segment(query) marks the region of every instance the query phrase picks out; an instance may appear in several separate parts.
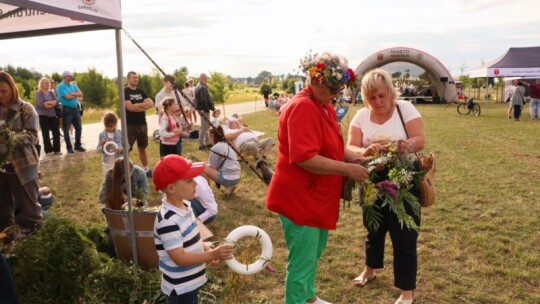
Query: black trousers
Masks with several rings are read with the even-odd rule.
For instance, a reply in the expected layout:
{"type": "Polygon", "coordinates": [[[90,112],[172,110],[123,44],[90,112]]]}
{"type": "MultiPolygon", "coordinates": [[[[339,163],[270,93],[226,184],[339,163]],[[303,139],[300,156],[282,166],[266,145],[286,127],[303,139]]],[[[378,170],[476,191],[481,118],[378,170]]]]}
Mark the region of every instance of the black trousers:
{"type": "Polygon", "coordinates": [[[39,116],[39,121],[40,127],[42,131],[43,145],[45,153],[56,152],[60,152],[60,138],[59,125],[58,118],[56,117],[43,116],[39,116]],[[52,132],[53,137],[52,146],[51,143],[50,136],[50,132],[52,132]]]}
{"type": "MultiPolygon", "coordinates": [[[[366,265],[371,268],[378,269],[383,268],[383,264],[386,234],[389,232],[391,238],[393,249],[393,258],[394,286],[402,290],[412,290],[416,289],[417,262],[417,244],[418,232],[414,230],[410,230],[405,226],[402,228],[395,213],[387,206],[379,210],[383,216],[383,222],[377,231],[371,231],[368,229],[368,234],[365,243],[366,261],[366,265]]],[[[407,214],[411,215],[419,228],[420,226],[420,216],[415,216],[408,203],[404,202],[405,207],[407,214]]],[[[410,191],[418,197],[419,190],[415,187],[410,191]]],[[[364,227],[368,227],[364,216],[364,227]]],[[[383,201],[377,201],[376,204],[381,205],[383,201]]]]}

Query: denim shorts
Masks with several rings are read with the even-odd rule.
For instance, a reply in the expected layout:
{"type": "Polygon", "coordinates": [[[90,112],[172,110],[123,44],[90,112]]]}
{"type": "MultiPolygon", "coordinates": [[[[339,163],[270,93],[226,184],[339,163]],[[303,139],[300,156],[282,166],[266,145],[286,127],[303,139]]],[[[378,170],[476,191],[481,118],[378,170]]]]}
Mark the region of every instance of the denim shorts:
{"type": "Polygon", "coordinates": [[[218,174],[217,183],[226,187],[230,187],[235,185],[240,181],[239,177],[238,179],[225,179],[222,172],[219,172],[218,174]]]}

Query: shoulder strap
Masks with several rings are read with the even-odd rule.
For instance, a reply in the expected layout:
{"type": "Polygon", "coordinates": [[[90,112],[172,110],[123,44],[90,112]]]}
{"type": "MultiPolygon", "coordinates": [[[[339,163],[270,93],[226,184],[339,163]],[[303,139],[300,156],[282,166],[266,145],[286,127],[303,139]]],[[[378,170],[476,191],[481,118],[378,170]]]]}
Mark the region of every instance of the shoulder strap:
{"type": "Polygon", "coordinates": [[[405,124],[402,113],[398,104],[396,104],[397,110],[403,127],[406,135],[407,137],[408,139],[409,137],[409,135],[407,130],[405,124]]]}

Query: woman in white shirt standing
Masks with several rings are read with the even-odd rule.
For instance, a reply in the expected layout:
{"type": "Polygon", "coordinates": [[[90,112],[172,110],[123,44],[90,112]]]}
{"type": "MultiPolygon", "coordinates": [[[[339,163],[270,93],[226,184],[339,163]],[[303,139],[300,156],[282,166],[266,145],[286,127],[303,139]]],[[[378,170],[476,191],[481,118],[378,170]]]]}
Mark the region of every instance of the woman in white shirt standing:
{"type": "MultiPolygon", "coordinates": [[[[361,158],[370,157],[388,149],[390,143],[399,141],[411,152],[421,151],[424,146],[424,124],[420,114],[411,103],[403,100],[397,100],[397,94],[392,84],[390,75],[382,69],[375,69],[366,74],[362,80],[361,92],[366,107],[358,111],[351,122],[348,135],[348,148],[358,153],[361,158]],[[399,110],[403,117],[403,123],[400,118],[399,110]]],[[[365,243],[366,257],[364,271],[353,281],[356,286],[364,286],[376,277],[375,270],[383,267],[384,246],[386,233],[389,232],[392,240],[394,259],[394,285],[401,290],[401,295],[395,304],[411,304],[414,299],[414,291],[416,287],[417,259],[417,245],[418,231],[401,227],[396,215],[387,204],[382,208],[382,200],[378,199],[375,203],[379,205],[383,218],[381,227],[373,231],[366,224],[366,218],[364,213],[364,225],[369,230],[365,243]]],[[[420,227],[420,212],[416,215],[408,204],[404,204],[406,213],[412,216],[417,226],[420,227]]],[[[418,197],[419,191],[415,185],[410,191],[418,197]]]]}

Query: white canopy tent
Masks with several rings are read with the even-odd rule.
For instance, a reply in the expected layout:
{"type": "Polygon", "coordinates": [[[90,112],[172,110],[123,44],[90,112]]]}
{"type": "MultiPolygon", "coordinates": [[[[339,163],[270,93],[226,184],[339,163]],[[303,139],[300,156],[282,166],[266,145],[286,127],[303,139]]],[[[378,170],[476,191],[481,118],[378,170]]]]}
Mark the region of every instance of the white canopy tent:
{"type": "MultiPolygon", "coordinates": [[[[90,0],[0,0],[0,40],[46,35],[108,29],[114,29],[116,38],[117,66],[118,75],[117,82],[123,138],[123,146],[127,147],[127,138],[126,113],[123,105],[124,97],[122,51],[120,31],[122,27],[121,8],[121,0],[108,0],[104,1],[90,0]]],[[[126,182],[129,206],[129,230],[134,232],[133,211],[131,201],[132,196],[131,189],[131,180],[127,177],[126,182]]],[[[132,248],[133,262],[137,264],[137,251],[134,233],[130,233],[132,248]]],[[[129,150],[124,148],[124,168],[129,168],[129,150]]]]}

